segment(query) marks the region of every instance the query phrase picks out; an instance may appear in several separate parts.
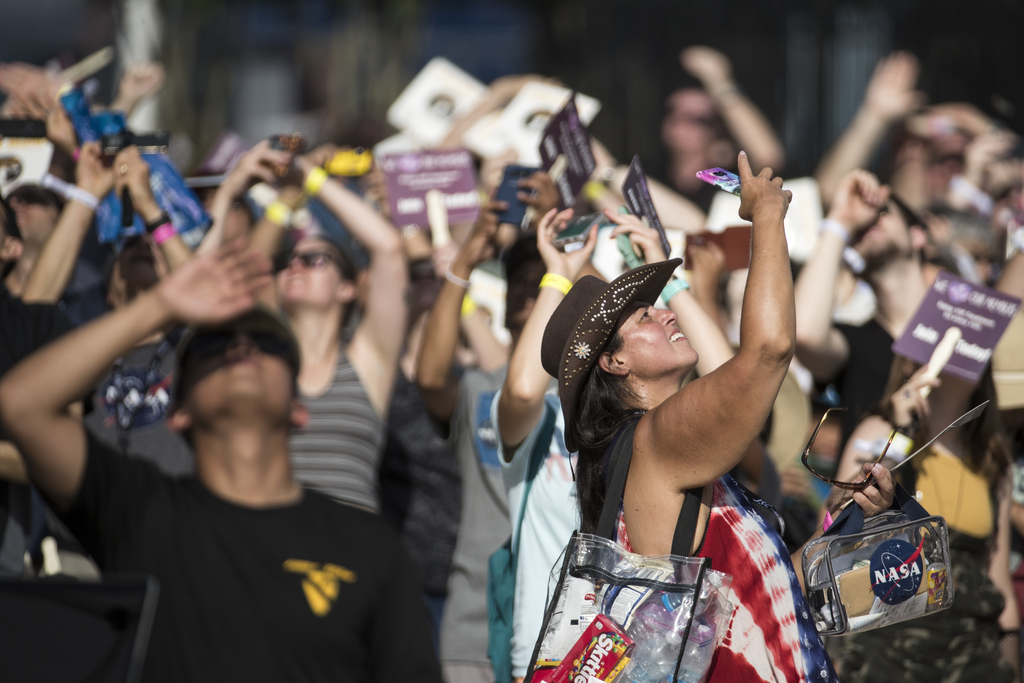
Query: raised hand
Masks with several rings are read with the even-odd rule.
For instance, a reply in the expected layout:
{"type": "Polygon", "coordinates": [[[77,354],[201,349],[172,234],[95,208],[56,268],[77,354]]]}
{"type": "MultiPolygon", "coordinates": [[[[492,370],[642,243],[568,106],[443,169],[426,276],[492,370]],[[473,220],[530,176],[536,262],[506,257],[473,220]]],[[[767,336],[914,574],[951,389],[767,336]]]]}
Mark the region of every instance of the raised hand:
{"type": "Polygon", "coordinates": [[[82,147],[76,167],[76,184],[80,187],[99,199],[105,197],[111,190],[114,182],[112,169],[106,165],[100,151],[100,146],[98,142],[87,142],[82,147]]]}
{"type": "Polygon", "coordinates": [[[641,257],[646,264],[667,260],[668,255],[664,253],[658,232],[654,229],[643,224],[639,217],[631,214],[621,214],[605,209],[603,214],[618,225],[610,234],[610,239],[614,239],[623,234],[628,235],[632,246],[640,251],[641,257]]]}
{"type": "Polygon", "coordinates": [[[451,263],[451,270],[457,277],[468,279],[469,275],[476,266],[491,258],[495,252],[495,237],[498,231],[499,221],[496,212],[507,209],[507,203],[503,202],[490,201],[482,206],[474,227],[451,263]]]}
{"type": "Polygon", "coordinates": [[[963,176],[976,187],[983,190],[987,189],[987,179],[991,167],[1007,153],[1016,141],[1016,137],[1009,133],[1003,131],[985,132],[975,137],[966,147],[964,151],[964,167],[963,176]]]}
{"type": "Polygon", "coordinates": [[[870,80],[865,94],[864,105],[867,109],[887,122],[892,122],[906,117],[924,104],[925,96],[920,92],[914,90],[919,71],[919,61],[909,52],[902,51],[894,53],[879,61],[870,80]]]}
{"type": "Polygon", "coordinates": [[[142,158],[136,146],[129,146],[117,154],[112,165],[114,188],[120,198],[125,187],[129,191],[134,208],[147,223],[160,216],[161,210],[154,196],[150,185],[149,166],[142,158]]]}
{"type": "Polygon", "coordinates": [[[927,379],[923,377],[928,369],[927,364],[917,370],[898,391],[890,397],[893,413],[894,422],[898,425],[909,425],[916,419],[926,418],[930,412],[930,405],[928,399],[923,396],[920,390],[927,386],[933,389],[941,385],[941,379],[927,379]]]}
{"type": "Polygon", "coordinates": [[[147,62],[128,66],[123,74],[119,83],[117,95],[111,106],[112,109],[122,109],[128,116],[142,100],[158,92],[163,86],[165,79],[165,70],[160,62],[147,62]]]}
{"type": "Polygon", "coordinates": [[[332,143],[326,143],[318,146],[306,154],[296,157],[296,165],[300,166],[305,173],[312,167],[324,167],[342,148],[332,143]]]}
{"type": "Polygon", "coordinates": [[[875,223],[889,198],[890,189],[880,184],[876,176],[867,171],[857,169],[844,176],[840,182],[832,201],[828,217],[844,225],[853,235],[875,223]]]}
{"type": "Polygon", "coordinates": [[[559,201],[559,194],[554,182],[545,171],[538,171],[518,182],[518,186],[524,190],[517,193],[517,199],[534,209],[537,216],[543,216],[553,209],[557,208],[559,201]]]}
{"type": "Polygon", "coordinates": [[[548,273],[560,275],[574,281],[579,272],[588,261],[597,242],[597,229],[592,227],[582,248],[566,253],[555,247],[552,243],[558,233],[573,216],[572,208],[556,213],[555,209],[549,210],[542,218],[538,226],[537,235],[537,244],[538,250],[544,262],[548,273]]]}
{"type": "Polygon", "coordinates": [[[705,88],[710,91],[732,84],[733,80],[730,61],[723,53],[706,46],[694,46],[683,50],[680,54],[680,61],[683,68],[700,81],[705,88]]]}
{"type": "Polygon", "coordinates": [[[47,138],[55,145],[61,148],[69,154],[72,154],[78,145],[76,134],[70,118],[61,106],[53,106],[46,117],[46,124],[47,138]]]}
{"type": "Polygon", "coordinates": [[[691,270],[690,281],[693,291],[698,294],[706,294],[710,297],[717,297],[718,286],[725,267],[726,260],[724,251],[714,242],[701,245],[695,244],[688,248],[691,263],[689,265],[691,270]]]}
{"type": "Polygon", "coordinates": [[[741,204],[738,217],[752,222],[755,216],[763,215],[767,218],[775,218],[781,221],[785,216],[793,194],[789,190],[782,190],[783,180],[777,177],[773,178],[772,170],[768,166],[755,176],[752,172],[746,153],[741,151],[738,156],[738,167],[741,180],[741,204]]]}
{"type": "Polygon", "coordinates": [[[23,63],[0,64],[0,91],[7,93],[12,98],[25,103],[30,101],[34,102],[33,107],[42,106],[44,115],[35,118],[45,118],[45,110],[50,109],[55,101],[60,87],[59,79],[42,68],[23,63]]]}
{"type": "Polygon", "coordinates": [[[272,283],[270,260],[253,248],[246,249],[244,240],[237,240],[217,250],[196,255],[160,282],[155,291],[157,296],[175,320],[187,324],[212,324],[228,320],[253,307],[256,291],[272,283]]]}
{"type": "Polygon", "coordinates": [[[278,179],[273,170],[273,166],[289,166],[292,162],[292,156],[286,152],[271,149],[269,141],[264,140],[254,146],[240,158],[238,162],[225,179],[219,192],[223,192],[233,199],[242,195],[252,184],[261,181],[274,185],[278,179]]]}

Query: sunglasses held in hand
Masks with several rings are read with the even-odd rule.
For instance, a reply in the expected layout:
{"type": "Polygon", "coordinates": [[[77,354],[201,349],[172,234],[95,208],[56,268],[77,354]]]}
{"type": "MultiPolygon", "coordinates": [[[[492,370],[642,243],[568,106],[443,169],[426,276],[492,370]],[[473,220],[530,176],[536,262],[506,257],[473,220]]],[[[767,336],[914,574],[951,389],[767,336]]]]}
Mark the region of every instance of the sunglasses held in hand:
{"type": "MultiPolygon", "coordinates": [[[[816,472],[808,463],[808,459],[812,445],[822,425],[832,411],[846,410],[846,407],[837,407],[827,409],[811,436],[803,452],[801,460],[808,471],[820,480],[838,488],[853,491],[860,491],[874,483],[873,478],[870,474],[864,481],[856,482],[844,482],[827,477],[816,472]]],[[[989,401],[985,401],[967,412],[948,425],[925,444],[909,455],[898,464],[892,467],[890,471],[894,472],[908,462],[914,457],[924,451],[945,434],[951,430],[971,421],[980,415],[988,405],[989,401]]],[[[884,458],[898,431],[898,427],[891,434],[882,452],[874,462],[878,463],[884,458]]]]}
{"type": "MultiPolygon", "coordinates": [[[[846,407],[842,406],[827,409],[812,434],[803,452],[801,460],[806,469],[818,479],[835,487],[851,491],[861,491],[874,483],[872,475],[870,475],[862,481],[854,482],[845,482],[825,476],[815,471],[807,461],[810,454],[812,445],[820,429],[832,411],[846,411],[846,407]]],[[[884,458],[898,431],[898,427],[892,431],[881,453],[874,462],[878,463],[884,458]]]]}

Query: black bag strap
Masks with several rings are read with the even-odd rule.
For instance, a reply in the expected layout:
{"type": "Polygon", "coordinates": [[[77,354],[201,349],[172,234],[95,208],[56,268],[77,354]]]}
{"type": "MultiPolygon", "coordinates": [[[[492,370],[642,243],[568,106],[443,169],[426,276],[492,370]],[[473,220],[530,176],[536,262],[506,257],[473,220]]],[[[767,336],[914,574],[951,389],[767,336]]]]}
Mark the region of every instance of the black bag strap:
{"type": "Polygon", "coordinates": [[[675,529],[671,551],[673,555],[686,557],[690,555],[696,533],[704,487],[698,487],[687,490],[682,508],[675,529]]]}
{"type": "Polygon", "coordinates": [[[596,530],[596,535],[603,538],[613,539],[615,534],[615,528],[623,496],[632,453],[633,438],[638,420],[633,420],[625,425],[621,430],[613,443],[606,478],[604,503],[596,530]]]}
{"type": "MultiPolygon", "coordinates": [[[[614,538],[616,525],[622,502],[632,454],[633,440],[638,419],[630,422],[623,427],[612,446],[606,481],[604,502],[596,531],[597,536],[610,539],[614,538]]],[[[692,548],[700,513],[700,509],[703,493],[703,487],[698,487],[687,491],[675,529],[671,551],[673,555],[689,556],[692,548]]]]}

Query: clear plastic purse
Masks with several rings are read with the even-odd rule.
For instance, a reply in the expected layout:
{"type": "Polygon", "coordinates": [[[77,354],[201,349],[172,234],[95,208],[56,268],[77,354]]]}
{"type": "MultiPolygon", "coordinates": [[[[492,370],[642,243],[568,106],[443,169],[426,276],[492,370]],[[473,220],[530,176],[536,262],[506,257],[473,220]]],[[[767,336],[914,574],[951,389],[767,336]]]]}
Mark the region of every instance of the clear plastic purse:
{"type": "Polygon", "coordinates": [[[841,514],[822,536],[807,543],[801,556],[807,596],[818,632],[822,635],[839,635],[865,631],[897,623],[950,608],[955,592],[950,561],[947,524],[942,517],[929,515],[925,509],[898,484],[893,508],[866,521],[860,508],[854,504],[841,514]]]}
{"type": "Polygon", "coordinates": [[[625,428],[612,449],[604,507],[595,534],[574,533],[551,576],[543,625],[525,683],[611,683],[619,678],[638,683],[658,683],[667,679],[681,683],[699,683],[705,680],[715,650],[728,626],[733,607],[728,598],[732,577],[710,569],[710,559],[685,556],[692,544],[699,515],[702,488],[688,491],[675,530],[671,555],[656,557],[637,555],[612,541],[631,457],[634,422],[625,428]]]}
{"type": "Polygon", "coordinates": [[[527,677],[527,681],[559,683],[598,680],[610,683],[621,673],[623,680],[652,683],[667,679],[689,683],[704,681],[713,654],[728,625],[733,608],[728,598],[732,577],[710,569],[708,559],[672,555],[652,558],[631,553],[612,541],[594,535],[576,533],[567,546],[562,564],[552,576],[544,627],[534,654],[534,665],[527,677]]]}

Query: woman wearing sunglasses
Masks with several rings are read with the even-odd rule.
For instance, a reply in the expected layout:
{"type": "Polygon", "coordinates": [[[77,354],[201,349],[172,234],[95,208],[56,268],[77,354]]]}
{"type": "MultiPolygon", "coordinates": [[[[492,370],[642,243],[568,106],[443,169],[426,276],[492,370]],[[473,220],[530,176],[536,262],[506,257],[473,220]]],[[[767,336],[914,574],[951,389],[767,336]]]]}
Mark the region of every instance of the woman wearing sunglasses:
{"type": "MultiPolygon", "coordinates": [[[[384,425],[402,343],[406,318],[407,267],[398,232],[362,199],[335,180],[323,180],[316,196],[347,228],[369,255],[369,266],[360,274],[342,249],[325,235],[307,236],[297,240],[277,278],[278,300],[291,322],[301,348],[302,363],[298,381],[301,396],[311,415],[307,426],[293,431],[289,444],[295,475],[304,483],[341,501],[380,511],[376,477],[384,434],[384,425]],[[356,305],[361,315],[353,330],[347,326],[356,305]]],[[[295,164],[309,180],[324,172],[309,158],[297,157],[295,164]]],[[[314,150],[313,155],[328,157],[322,150],[314,150]]]]}
{"type": "MultiPolygon", "coordinates": [[[[712,559],[712,567],[733,576],[731,601],[735,605],[730,627],[712,663],[708,681],[837,681],[835,673],[809,614],[795,569],[780,537],[758,516],[748,497],[727,474],[738,463],[761,430],[775,400],[793,354],[795,333],[793,288],[783,224],[790,197],[768,168],[755,177],[743,153],[738,160],[742,182],[740,217],[753,221],[751,262],[743,305],[740,347],[736,355],[711,373],[684,385],[684,380],[697,363],[697,355],[679,330],[674,313],[652,306],[680,261],[659,262],[632,270],[608,284],[585,276],[574,285],[547,323],[542,346],[542,361],[546,370],[558,379],[568,447],[579,452],[576,472],[582,531],[593,533],[603,506],[607,464],[612,444],[635,421],[632,454],[619,517],[617,541],[639,555],[668,555],[686,498],[700,505],[691,554],[712,559]]],[[[879,485],[865,488],[857,497],[868,516],[887,508],[892,498],[891,480],[883,469],[878,475],[879,485]]],[[[664,290],[669,296],[678,283],[664,290]]]]}
{"type": "MultiPolygon", "coordinates": [[[[1010,451],[1000,417],[990,366],[976,384],[947,374],[936,380],[924,379],[926,369],[907,359],[895,357],[885,395],[889,397],[855,429],[841,459],[837,477],[844,482],[861,470],[865,461],[874,461],[896,426],[912,430],[915,443],[926,444],[940,430],[968,410],[988,400],[990,405],[978,418],[940,436],[938,440],[894,475],[929,513],[946,518],[956,595],[951,608],[933,615],[837,639],[837,668],[844,682],[971,680],[998,682],[1020,681],[1019,616],[1009,566],[1010,534],[1010,451]],[[931,388],[929,396],[922,396],[922,388],[931,388]]],[[[898,462],[910,452],[906,439],[896,438],[888,449],[886,461],[898,462]]],[[[835,507],[841,490],[829,498],[835,507]]]]}

